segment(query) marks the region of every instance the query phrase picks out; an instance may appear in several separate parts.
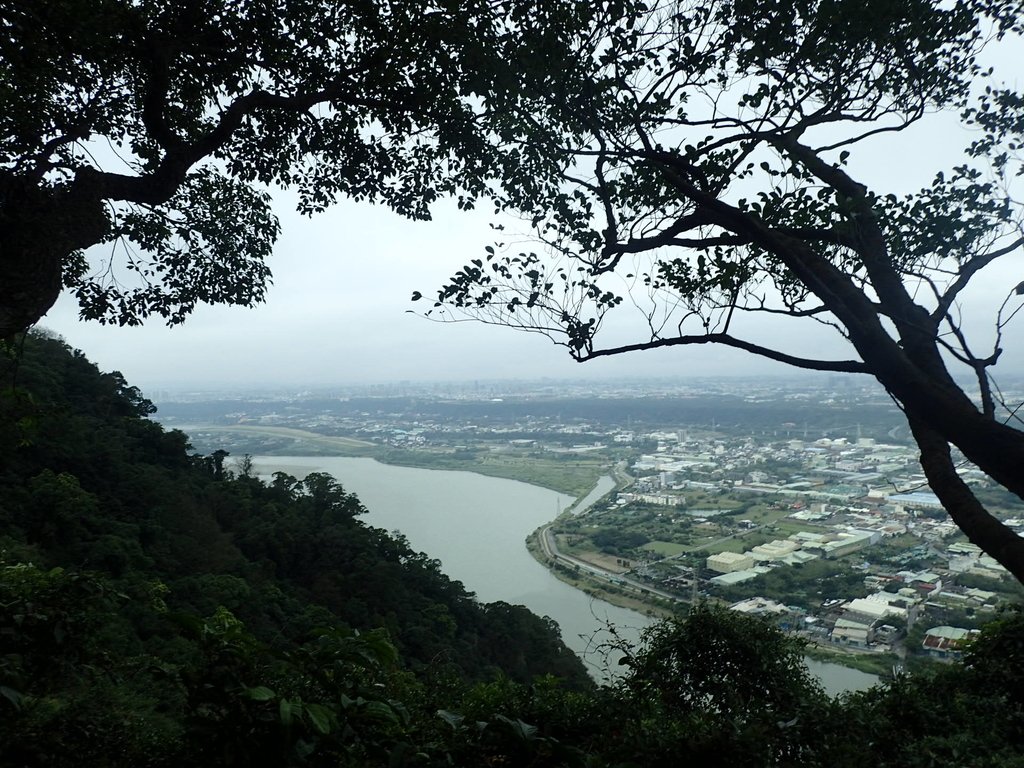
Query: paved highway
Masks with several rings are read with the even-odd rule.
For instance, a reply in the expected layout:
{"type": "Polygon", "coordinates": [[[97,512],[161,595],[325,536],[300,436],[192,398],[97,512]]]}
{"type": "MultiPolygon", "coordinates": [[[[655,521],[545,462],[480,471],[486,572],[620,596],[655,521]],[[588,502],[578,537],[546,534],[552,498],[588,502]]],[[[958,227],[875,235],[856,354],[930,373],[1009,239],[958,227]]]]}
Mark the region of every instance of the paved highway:
{"type": "Polygon", "coordinates": [[[582,560],[560,552],[551,529],[553,525],[549,523],[540,530],[538,538],[541,546],[546,556],[571,567],[579,569],[608,582],[637,592],[651,594],[670,601],[681,601],[678,596],[650,586],[629,577],[609,571],[582,560]]]}

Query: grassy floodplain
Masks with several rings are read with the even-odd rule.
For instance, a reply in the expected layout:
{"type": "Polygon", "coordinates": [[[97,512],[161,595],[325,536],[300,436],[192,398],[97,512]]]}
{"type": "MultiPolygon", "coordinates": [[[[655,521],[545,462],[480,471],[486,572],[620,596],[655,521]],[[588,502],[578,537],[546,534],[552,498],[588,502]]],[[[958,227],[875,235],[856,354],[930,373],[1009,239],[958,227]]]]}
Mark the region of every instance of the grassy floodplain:
{"type": "Polygon", "coordinates": [[[893,669],[901,664],[900,660],[896,655],[887,653],[852,653],[848,651],[840,651],[812,644],[807,646],[805,653],[809,657],[819,661],[827,662],[841,665],[884,678],[892,675],[893,669]]]}
{"type": "Polygon", "coordinates": [[[396,448],[346,437],[324,435],[309,431],[282,427],[254,425],[196,427],[197,432],[214,433],[237,438],[243,452],[271,455],[316,455],[369,457],[388,464],[429,469],[469,471],[488,476],[516,480],[546,488],[579,498],[593,488],[599,477],[609,471],[609,461],[606,457],[563,454],[550,457],[506,450],[498,451],[483,449],[422,449],[396,448]]]}
{"type": "Polygon", "coordinates": [[[296,455],[305,455],[303,452],[313,455],[370,456],[380,447],[371,442],[340,436],[328,436],[309,431],[285,427],[246,425],[234,425],[232,426],[203,426],[195,429],[200,432],[219,433],[238,437],[243,443],[256,438],[269,438],[290,445],[290,452],[296,455]]]}

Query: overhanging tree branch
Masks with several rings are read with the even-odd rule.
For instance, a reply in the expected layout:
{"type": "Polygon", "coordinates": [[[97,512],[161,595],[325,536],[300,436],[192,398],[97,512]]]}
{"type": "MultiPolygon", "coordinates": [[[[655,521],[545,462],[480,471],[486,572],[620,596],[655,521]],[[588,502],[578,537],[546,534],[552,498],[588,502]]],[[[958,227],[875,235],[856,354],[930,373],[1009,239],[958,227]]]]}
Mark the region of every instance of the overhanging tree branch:
{"type": "MultiPolygon", "coordinates": [[[[985,359],[972,354],[965,332],[950,356],[938,328],[986,265],[1024,247],[1014,210],[1021,206],[1004,187],[1020,171],[1024,97],[1012,91],[986,89],[976,107],[967,107],[984,75],[975,62],[985,25],[1021,28],[1009,5],[917,2],[913,10],[878,0],[854,7],[844,2],[793,6],[764,3],[707,4],[696,1],[675,4],[669,32],[657,10],[629,24],[643,31],[630,38],[612,29],[592,50],[582,81],[608,85],[587,104],[568,96],[582,91],[575,78],[551,81],[552,103],[573,103],[584,118],[572,123],[571,136],[614,136],[613,151],[586,145],[565,159],[558,178],[545,188],[549,197],[519,197],[561,260],[550,287],[536,277],[548,272],[538,256],[523,267],[511,259],[475,286],[456,281],[438,296],[470,313],[521,280],[525,295],[548,301],[573,357],[583,360],[656,348],[716,343],[809,369],[871,373],[910,418],[922,449],[922,462],[954,518],[1017,575],[1024,574],[1024,554],[967,488],[949,476],[948,449],[952,444],[995,481],[1024,500],[1024,434],[995,419],[988,370],[996,364],[1005,319],[997,309],[995,354],[985,359]],[[967,149],[968,160],[918,193],[900,197],[862,184],[850,170],[850,152],[830,153],[845,146],[867,155],[866,137],[878,142],[945,109],[983,132],[967,149]],[[741,341],[723,330],[740,310],[826,319],[853,348],[860,360],[811,360],[741,341]],[[647,341],[600,348],[595,337],[608,314],[632,303],[651,331],[647,341]],[[615,180],[614,193],[570,183],[570,172],[587,165],[600,152],[604,177],[615,180]],[[983,391],[980,409],[946,366],[968,365],[983,391]],[[611,275],[623,272],[628,293],[647,293],[629,303],[606,288],[611,275]],[[597,241],[596,211],[617,225],[617,242],[597,241]],[[848,12],[862,22],[834,35],[837,20],[848,12]],[[981,164],[988,163],[994,182],[982,180],[981,164]],[[674,338],[664,332],[679,319],[674,338]]],[[[529,326],[516,305],[510,301],[506,323],[529,326]]]]}
{"type": "Polygon", "coordinates": [[[984,268],[998,259],[1024,247],[1024,237],[1020,237],[1005,247],[976,255],[960,267],[954,280],[939,298],[937,306],[931,313],[931,317],[936,326],[940,323],[954,303],[957,297],[969,284],[972,278],[984,268]]]}
{"type": "Polygon", "coordinates": [[[791,355],[722,333],[701,335],[686,335],[590,351],[578,358],[582,361],[596,358],[668,347],[691,345],[716,344],[736,348],[763,357],[797,367],[812,370],[852,373],[869,373],[868,369],[862,362],[853,360],[822,360],[791,355]]]}

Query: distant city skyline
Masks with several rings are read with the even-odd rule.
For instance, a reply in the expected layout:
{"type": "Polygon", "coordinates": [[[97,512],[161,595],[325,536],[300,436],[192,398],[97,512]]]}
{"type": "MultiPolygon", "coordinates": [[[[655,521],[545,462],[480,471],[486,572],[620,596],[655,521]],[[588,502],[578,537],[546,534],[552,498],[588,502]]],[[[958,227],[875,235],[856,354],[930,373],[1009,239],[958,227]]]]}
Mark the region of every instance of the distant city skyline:
{"type": "MultiPolygon", "coordinates": [[[[728,375],[709,377],[668,378],[664,377],[587,379],[583,378],[503,379],[448,380],[444,381],[412,380],[366,383],[332,383],[319,385],[156,387],[145,390],[144,394],[156,403],[206,402],[235,400],[254,402],[295,402],[369,398],[422,399],[426,401],[463,400],[470,402],[489,400],[528,401],[659,398],[689,398],[705,396],[734,396],[752,403],[782,397],[789,400],[812,399],[834,394],[842,398],[853,396],[876,402],[889,402],[889,397],[879,383],[870,378],[820,372],[794,371],[770,376],[728,375]]],[[[1002,390],[1007,402],[1017,403],[1024,399],[1024,377],[1005,377],[1002,390]]],[[[974,392],[970,381],[965,381],[965,392],[974,392]]]]}

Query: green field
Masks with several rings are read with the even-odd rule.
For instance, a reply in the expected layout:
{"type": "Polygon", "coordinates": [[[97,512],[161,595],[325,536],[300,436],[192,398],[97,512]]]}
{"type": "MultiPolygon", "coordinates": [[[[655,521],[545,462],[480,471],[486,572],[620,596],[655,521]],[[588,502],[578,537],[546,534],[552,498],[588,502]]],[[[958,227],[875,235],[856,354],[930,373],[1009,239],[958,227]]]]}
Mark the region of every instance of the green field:
{"type": "Polygon", "coordinates": [[[791,510],[787,509],[776,509],[772,508],[767,505],[758,505],[744,516],[757,525],[774,524],[784,519],[790,514],[791,510]]]}
{"type": "Polygon", "coordinates": [[[651,541],[644,545],[642,549],[654,552],[664,557],[671,557],[693,549],[693,547],[672,542],[658,541],[651,541]]]}
{"type": "Polygon", "coordinates": [[[778,521],[774,527],[778,538],[785,538],[797,533],[805,532],[818,533],[822,532],[823,528],[816,528],[804,522],[798,521],[778,521]]]}
{"type": "Polygon", "coordinates": [[[384,451],[377,457],[380,461],[391,464],[426,468],[469,471],[489,476],[516,480],[551,489],[578,498],[587,494],[595,485],[600,476],[610,471],[607,459],[600,457],[589,459],[570,459],[527,456],[507,453],[495,454],[481,451],[466,457],[443,451],[424,451],[403,449],[384,451]]]}
{"type": "Polygon", "coordinates": [[[283,427],[248,425],[234,425],[230,426],[207,426],[197,427],[190,431],[206,433],[221,433],[237,437],[241,441],[248,441],[258,437],[284,439],[292,441],[289,447],[295,455],[313,454],[324,455],[359,456],[372,455],[380,448],[373,443],[342,436],[327,436],[303,430],[283,427]]]}

